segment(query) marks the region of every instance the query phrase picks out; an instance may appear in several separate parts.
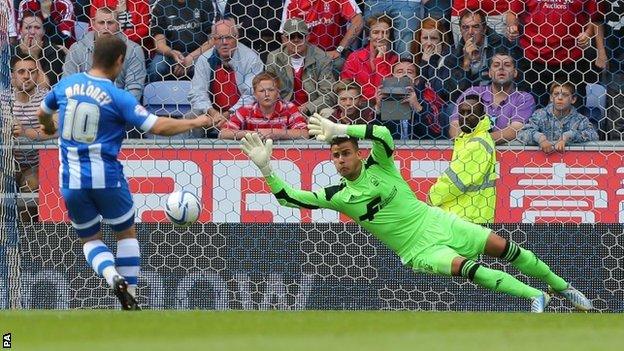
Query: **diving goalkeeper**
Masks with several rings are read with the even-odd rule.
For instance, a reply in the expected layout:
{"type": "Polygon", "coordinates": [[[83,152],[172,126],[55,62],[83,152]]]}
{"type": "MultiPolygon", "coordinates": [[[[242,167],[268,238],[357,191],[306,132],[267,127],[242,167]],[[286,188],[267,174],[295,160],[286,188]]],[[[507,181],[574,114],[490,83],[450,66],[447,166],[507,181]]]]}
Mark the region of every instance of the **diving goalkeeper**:
{"type": "Polygon", "coordinates": [[[569,300],[577,309],[586,311],[593,308],[592,303],[585,296],[556,274],[533,253],[481,226],[469,222],[435,207],[431,207],[418,200],[393,163],[394,144],[390,133],[385,127],[369,125],[339,125],[315,113],[310,119],[308,127],[310,135],[331,144],[331,159],[342,179],[340,184],[312,192],[294,189],[275,175],[271,168],[272,140],[266,140],[265,144],[256,133],[246,135],[242,141],[242,149],[260,170],[280,204],[291,207],[313,209],[326,208],[335,210],[345,214],[375,236],[397,254],[403,263],[416,271],[449,276],[462,276],[486,288],[531,300],[531,312],[543,313],[549,302],[551,294],[556,293],[569,300]],[[504,259],[526,275],[537,278],[549,285],[549,292],[542,291],[527,285],[505,272],[488,268],[475,262],[481,254],[504,259]],[[364,160],[361,156],[357,139],[372,139],[373,146],[369,156],[364,160]]]}

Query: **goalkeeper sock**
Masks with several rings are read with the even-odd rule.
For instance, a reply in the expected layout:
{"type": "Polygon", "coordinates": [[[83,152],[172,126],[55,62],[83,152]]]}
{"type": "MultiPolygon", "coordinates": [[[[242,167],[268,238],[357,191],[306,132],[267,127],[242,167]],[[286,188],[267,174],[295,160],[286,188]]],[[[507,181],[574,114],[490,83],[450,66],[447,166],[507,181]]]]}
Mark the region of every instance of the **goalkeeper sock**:
{"type": "Polygon", "coordinates": [[[551,286],[554,290],[559,291],[566,289],[568,287],[568,283],[563,279],[554,273],[552,271],[549,266],[539,259],[532,251],[524,249],[511,241],[507,241],[507,244],[501,258],[502,258],[508,261],[516,268],[525,275],[539,279],[551,286]]]}
{"type": "Polygon", "coordinates": [[[114,257],[109,248],[100,240],[87,241],[83,246],[83,251],[87,262],[97,274],[104,277],[108,284],[113,287],[113,277],[120,275],[115,268],[114,257]]]}
{"type": "Polygon", "coordinates": [[[491,290],[505,293],[514,296],[528,298],[540,296],[543,294],[540,290],[534,288],[522,282],[505,272],[484,267],[473,261],[465,260],[460,267],[460,271],[461,275],[471,280],[477,284],[491,290]]]}
{"type": "Polygon", "coordinates": [[[117,243],[117,254],[115,263],[119,272],[125,279],[128,284],[128,290],[132,296],[136,296],[136,291],[140,269],[140,250],[138,240],[135,238],[121,239],[117,243]]]}

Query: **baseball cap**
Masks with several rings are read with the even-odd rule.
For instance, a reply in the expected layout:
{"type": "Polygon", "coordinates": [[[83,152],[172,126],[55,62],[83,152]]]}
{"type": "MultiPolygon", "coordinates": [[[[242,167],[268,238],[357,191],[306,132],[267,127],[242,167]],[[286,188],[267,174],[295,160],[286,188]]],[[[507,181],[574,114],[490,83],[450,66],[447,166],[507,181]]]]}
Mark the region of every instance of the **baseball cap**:
{"type": "Polygon", "coordinates": [[[304,20],[303,20],[299,18],[290,18],[285,21],[283,28],[283,33],[288,36],[292,34],[297,33],[304,35],[304,36],[308,34],[308,29],[307,25],[304,20]]]}

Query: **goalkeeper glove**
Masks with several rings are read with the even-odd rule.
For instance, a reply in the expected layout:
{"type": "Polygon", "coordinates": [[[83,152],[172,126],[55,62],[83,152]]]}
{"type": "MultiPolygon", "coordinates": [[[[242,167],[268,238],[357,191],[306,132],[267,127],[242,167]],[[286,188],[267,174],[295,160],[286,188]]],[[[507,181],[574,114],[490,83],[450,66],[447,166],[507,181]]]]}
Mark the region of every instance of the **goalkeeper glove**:
{"type": "Polygon", "coordinates": [[[325,117],[317,113],[315,113],[310,117],[308,125],[309,134],[316,137],[316,140],[320,141],[324,141],[330,143],[334,138],[342,136],[347,136],[347,125],[338,124],[331,121],[325,117]]]}
{"type": "Polygon", "coordinates": [[[241,147],[243,151],[260,170],[264,177],[268,177],[272,172],[270,165],[270,160],[272,153],[272,147],[273,143],[272,139],[267,139],[264,144],[257,133],[247,133],[242,139],[242,145],[241,147]]]}

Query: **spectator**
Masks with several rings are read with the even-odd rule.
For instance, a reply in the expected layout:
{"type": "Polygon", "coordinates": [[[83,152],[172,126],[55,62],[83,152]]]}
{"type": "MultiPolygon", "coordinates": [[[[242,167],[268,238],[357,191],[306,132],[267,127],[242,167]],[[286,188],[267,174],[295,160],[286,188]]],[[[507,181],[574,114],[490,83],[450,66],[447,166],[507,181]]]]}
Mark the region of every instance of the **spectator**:
{"type": "Polygon", "coordinates": [[[37,60],[40,65],[47,79],[47,85],[52,86],[56,84],[61,77],[66,54],[62,47],[50,43],[44,35],[43,24],[41,18],[31,13],[25,13],[22,19],[22,24],[20,30],[20,37],[19,44],[14,47],[13,54],[20,56],[30,56],[37,60]]]}
{"type": "MultiPolygon", "coordinates": [[[[530,93],[519,91],[516,87],[514,80],[518,74],[515,66],[515,62],[511,55],[502,51],[496,53],[491,60],[489,75],[491,79],[491,84],[487,86],[478,86],[468,88],[457,101],[464,101],[466,95],[478,95],[485,106],[486,112],[492,123],[492,128],[491,136],[498,145],[514,140],[518,132],[529,119],[535,108],[535,100],[530,93]]],[[[459,116],[456,106],[450,120],[449,137],[454,138],[460,133],[459,116]]]]}
{"type": "Polygon", "coordinates": [[[498,34],[486,25],[486,18],[484,13],[479,10],[474,11],[470,10],[466,10],[460,17],[460,29],[462,34],[462,38],[457,45],[453,53],[445,63],[451,68],[451,78],[446,81],[447,89],[450,93],[451,100],[456,100],[460,92],[465,90],[471,86],[490,84],[490,78],[488,72],[491,60],[497,50],[506,50],[512,52],[512,57],[515,59],[519,57],[519,53],[511,50],[513,45],[504,37],[498,34]]]}
{"type": "Polygon", "coordinates": [[[241,35],[239,39],[243,44],[259,53],[265,63],[269,52],[276,50],[281,46],[278,34],[283,11],[283,0],[267,0],[263,1],[243,0],[228,0],[225,9],[225,17],[234,19],[234,22],[238,24],[241,35]]]}
{"type": "Polygon", "coordinates": [[[390,36],[394,38],[394,51],[401,57],[408,57],[410,54],[409,49],[409,45],[414,38],[415,30],[420,27],[420,23],[423,16],[424,11],[421,1],[411,1],[403,0],[399,1],[391,0],[365,0],[365,6],[366,10],[365,13],[367,19],[374,15],[384,14],[392,19],[392,28],[393,34],[390,36]]]}
{"type": "Polygon", "coordinates": [[[581,106],[586,95],[586,84],[597,82],[597,72],[592,66],[590,52],[585,50],[590,46],[591,38],[596,34],[596,41],[598,45],[599,57],[604,57],[600,63],[604,65],[606,56],[604,45],[603,31],[596,28],[601,26],[602,16],[598,10],[596,0],[569,0],[558,2],[535,0],[512,0],[510,6],[510,10],[507,15],[507,36],[512,40],[519,38],[519,43],[524,52],[524,58],[519,64],[519,68],[524,74],[524,80],[535,97],[540,107],[544,107],[549,102],[548,87],[554,80],[563,80],[571,82],[582,99],[577,99],[577,107],[581,106]],[[523,30],[520,36],[519,25],[523,30]]]}
{"type": "Polygon", "coordinates": [[[284,6],[284,10],[282,18],[282,27],[287,19],[296,17],[304,19],[310,29],[310,35],[309,42],[314,45],[327,52],[334,63],[334,69],[340,70],[344,61],[342,58],[347,53],[345,51],[360,34],[363,28],[364,22],[361,12],[354,0],[286,0],[284,6]]]}
{"type": "Polygon", "coordinates": [[[219,9],[214,7],[214,1],[189,0],[160,0],[153,5],[151,23],[151,34],[154,39],[156,53],[151,62],[149,69],[149,78],[151,82],[160,80],[181,78],[185,76],[192,77],[193,73],[192,67],[196,59],[212,47],[210,36],[212,25],[222,17],[219,9]]]}
{"type": "Polygon", "coordinates": [[[349,55],[340,75],[340,79],[352,79],[362,87],[362,93],[367,102],[376,98],[378,88],[384,78],[392,74],[392,67],[398,60],[398,56],[391,51],[390,30],[393,21],[387,16],[381,15],[370,17],[367,21],[367,26],[369,29],[368,44],[363,48],[355,51],[349,55]]]}
{"type": "Polygon", "coordinates": [[[308,28],[304,21],[298,18],[285,20],[283,28],[282,40],[283,44],[282,48],[270,53],[268,57],[266,70],[275,74],[280,79],[281,93],[281,98],[298,106],[301,113],[310,115],[323,109],[333,106],[336,100],[331,92],[335,79],[333,75],[331,59],[325,53],[317,47],[308,43],[308,28]]]}
{"type": "Polygon", "coordinates": [[[611,82],[614,83],[607,86],[607,104],[606,118],[601,126],[602,132],[605,132],[607,140],[624,141],[624,85],[611,82]]]}
{"type": "MultiPolygon", "coordinates": [[[[40,84],[43,77],[35,58],[26,56],[13,56],[11,61],[13,94],[13,115],[15,122],[13,129],[13,134],[17,145],[32,140],[43,140],[55,138],[55,136],[48,136],[40,130],[37,115],[37,111],[47,92],[40,84]]],[[[21,192],[37,192],[39,187],[38,174],[39,159],[38,150],[14,149],[14,155],[18,170],[16,179],[21,192]]]]}
{"type": "Polygon", "coordinates": [[[448,168],[438,179],[428,192],[428,201],[431,205],[439,207],[473,223],[493,223],[495,216],[496,194],[495,182],[496,176],[496,154],[494,142],[489,132],[491,123],[485,112],[485,108],[477,95],[468,95],[459,103],[459,122],[462,133],[454,141],[453,154],[448,168]]]}
{"type": "Polygon", "coordinates": [[[606,46],[608,51],[607,56],[610,59],[607,66],[608,71],[604,80],[607,90],[606,108],[607,106],[606,117],[601,126],[601,132],[605,133],[608,140],[613,140],[624,141],[624,1],[610,1],[602,2],[606,5],[603,10],[606,15],[605,22],[605,36],[606,46]]]}
{"type": "Polygon", "coordinates": [[[189,99],[193,113],[206,113],[217,120],[226,119],[236,110],[242,106],[253,102],[252,82],[255,76],[263,71],[263,64],[258,54],[238,41],[238,31],[234,22],[230,19],[217,21],[212,29],[212,38],[214,46],[198,58],[190,92],[189,99]]]}
{"type": "Polygon", "coordinates": [[[74,6],[72,1],[68,0],[23,0],[19,3],[18,12],[18,24],[21,25],[25,13],[30,12],[40,16],[43,21],[46,34],[51,43],[57,45],[63,45],[68,48],[72,46],[75,41],[75,36],[74,32],[75,22],[74,6]]]}
{"type": "Polygon", "coordinates": [[[463,12],[467,10],[480,10],[486,17],[486,25],[497,33],[502,36],[506,35],[505,15],[509,9],[510,0],[452,0],[451,17],[451,26],[454,42],[457,45],[462,37],[460,25],[460,17],[463,12]]]}
{"type": "MultiPolygon", "coordinates": [[[[443,130],[445,123],[441,122],[444,102],[431,87],[427,86],[424,81],[418,77],[417,68],[415,64],[409,59],[403,58],[393,66],[393,76],[399,78],[407,76],[412,82],[412,86],[408,88],[408,96],[401,102],[409,105],[412,110],[412,120],[389,121],[383,123],[389,129],[392,134],[394,139],[437,139],[444,138],[443,130]]],[[[383,96],[379,93],[377,99],[378,111],[383,96]]]]}
{"type": "Polygon", "coordinates": [[[554,151],[563,152],[567,143],[580,143],[598,140],[598,135],[593,125],[586,116],[580,114],[573,105],[576,99],[574,85],[569,82],[556,82],[551,85],[550,94],[550,104],[544,108],[537,110],[531,117],[518,136],[521,141],[527,145],[538,145],[544,152],[548,154],[554,151]]]}
{"type": "Polygon", "coordinates": [[[219,134],[220,139],[233,139],[238,140],[250,131],[257,131],[263,138],[276,140],[283,139],[296,139],[308,137],[307,120],[298,110],[294,104],[279,99],[280,84],[279,79],[274,73],[264,72],[253,78],[253,89],[256,102],[251,105],[241,106],[229,120],[225,127],[219,134]]]}
{"type": "Polygon", "coordinates": [[[375,113],[371,108],[366,105],[361,92],[361,87],[353,81],[341,81],[335,82],[333,90],[337,98],[337,104],[335,108],[327,108],[322,110],[320,114],[328,118],[334,122],[342,124],[368,124],[374,121],[375,117],[375,113]]]}
{"type": "Polygon", "coordinates": [[[450,93],[446,91],[444,82],[450,77],[450,69],[445,65],[445,61],[450,52],[451,48],[446,36],[447,31],[442,20],[438,20],[431,18],[425,18],[421,24],[421,28],[417,30],[411,46],[411,49],[420,72],[420,77],[426,81],[429,86],[440,95],[443,100],[447,101],[450,93]]]}
{"type": "Polygon", "coordinates": [[[608,64],[610,72],[616,75],[615,79],[619,80],[622,86],[624,86],[624,1],[620,0],[621,1],[605,1],[605,7],[604,11],[606,14],[605,22],[606,26],[606,45],[609,51],[607,57],[612,58],[608,64]]]}
{"type": "Polygon", "coordinates": [[[142,48],[137,44],[129,40],[124,34],[119,31],[119,24],[114,10],[107,7],[102,7],[97,10],[91,24],[94,31],[87,33],[84,38],[79,41],[74,45],[70,49],[63,67],[63,77],[82,72],[87,72],[92,66],[93,60],[92,53],[95,45],[95,41],[98,36],[114,35],[125,41],[127,47],[127,51],[124,62],[123,69],[115,81],[115,85],[120,88],[127,90],[140,101],[143,91],[146,76],[145,59],[142,48]]]}
{"type": "Polygon", "coordinates": [[[115,10],[118,22],[121,30],[130,40],[147,49],[152,49],[153,43],[150,34],[150,6],[148,0],[91,0],[90,13],[90,17],[94,19],[97,9],[104,7],[108,7],[115,10]]]}

